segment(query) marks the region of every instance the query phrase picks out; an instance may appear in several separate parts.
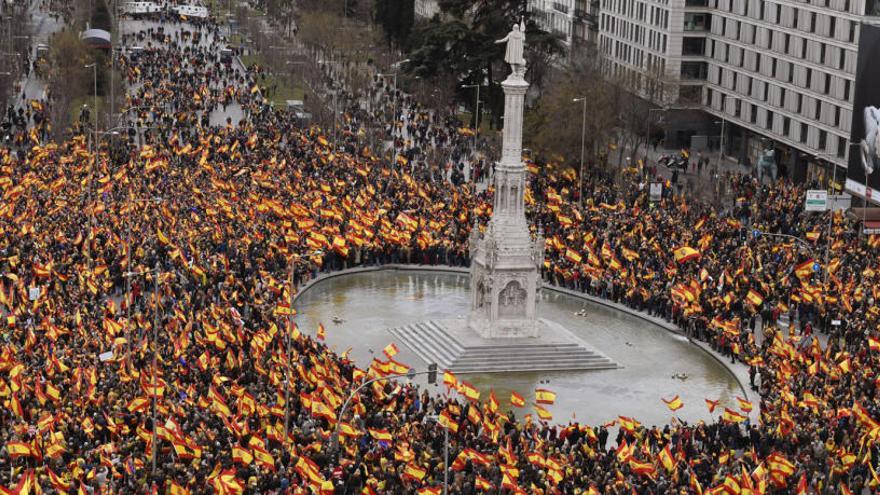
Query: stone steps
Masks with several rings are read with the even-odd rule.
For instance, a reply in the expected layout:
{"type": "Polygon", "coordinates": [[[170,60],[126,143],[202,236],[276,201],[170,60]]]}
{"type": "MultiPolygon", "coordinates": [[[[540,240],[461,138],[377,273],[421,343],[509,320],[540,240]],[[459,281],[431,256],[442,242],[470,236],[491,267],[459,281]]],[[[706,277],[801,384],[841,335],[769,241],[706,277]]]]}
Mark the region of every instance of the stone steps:
{"type": "Polygon", "coordinates": [[[614,369],[618,366],[605,356],[575,342],[540,343],[540,338],[535,344],[525,343],[520,340],[512,344],[496,343],[488,343],[476,345],[467,345],[461,342],[434,321],[421,322],[392,329],[391,333],[426,363],[436,363],[440,370],[480,372],[510,372],[588,370],[614,369]]]}

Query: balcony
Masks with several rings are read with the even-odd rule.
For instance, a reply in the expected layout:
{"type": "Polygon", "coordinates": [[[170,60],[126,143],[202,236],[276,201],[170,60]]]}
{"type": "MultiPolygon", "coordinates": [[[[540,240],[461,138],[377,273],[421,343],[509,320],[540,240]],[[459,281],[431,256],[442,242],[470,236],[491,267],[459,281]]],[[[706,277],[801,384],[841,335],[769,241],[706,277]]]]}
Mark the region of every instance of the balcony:
{"type": "Polygon", "coordinates": [[[689,32],[704,32],[709,30],[711,25],[711,15],[702,13],[685,13],[684,26],[684,31],[689,32]]]}
{"type": "Polygon", "coordinates": [[[684,61],[681,65],[681,79],[686,80],[698,81],[701,80],[706,80],[708,72],[708,65],[706,62],[684,61]]]}
{"type": "Polygon", "coordinates": [[[705,56],[705,51],[706,39],[703,37],[684,37],[682,41],[682,56],[705,56]]]}
{"type": "Polygon", "coordinates": [[[565,14],[569,14],[570,9],[568,5],[558,2],[553,2],[553,9],[561,13],[565,14]]]}

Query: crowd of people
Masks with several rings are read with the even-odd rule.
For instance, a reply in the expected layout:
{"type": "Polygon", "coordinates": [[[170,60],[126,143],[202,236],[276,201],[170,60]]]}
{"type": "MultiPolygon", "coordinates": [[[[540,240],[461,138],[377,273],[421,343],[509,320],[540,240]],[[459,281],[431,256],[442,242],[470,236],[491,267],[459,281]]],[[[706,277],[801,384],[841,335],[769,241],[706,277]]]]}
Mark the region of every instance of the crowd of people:
{"type": "MultiPolygon", "coordinates": [[[[491,218],[491,188],[478,192],[473,184],[426,180],[427,163],[372,152],[359,139],[359,126],[376,125],[352,107],[344,116],[339,146],[329,140],[332,130],[298,127],[284,109],[269,108],[252,73],[221,61],[216,23],[165,20],[129,36],[145,49],[118,55],[129,86],[128,118],[138,131],[100,140],[98,154],[90,151],[87,132],[57,144],[34,132],[13,147],[0,147],[0,309],[4,318],[0,347],[0,493],[327,494],[440,494],[444,476],[444,433],[449,433],[449,494],[869,493],[880,483],[875,470],[880,411],[877,404],[876,257],[880,239],[862,236],[854,219],[803,212],[804,186],[781,182],[763,186],[747,176],[736,177],[737,207],[726,212],[673,193],[650,203],[647,191],[619,186],[598,170],[585,177],[584,198],[573,170],[550,164],[530,164],[529,218],[546,238],[545,280],[667,318],[752,369],[761,399],[758,423],[730,407],[716,422],[645,427],[625,414],[609,425],[557,424],[503,409],[492,392],[475,393],[449,373],[442,376],[447,387],[463,393],[435,396],[411,384],[379,381],[357,396],[347,413],[339,417],[341,404],[353,386],[394,371],[393,350],[364,367],[325,347],[319,329],[299,329],[289,299],[296,286],[319,272],[372,263],[468,264],[468,234],[491,218]],[[211,126],[211,115],[239,105],[246,118],[211,126]]],[[[394,135],[428,140],[415,111],[389,124],[413,128],[394,135]]],[[[434,133],[431,145],[448,145],[434,133]]],[[[445,117],[424,117],[442,126],[445,117]]]]}

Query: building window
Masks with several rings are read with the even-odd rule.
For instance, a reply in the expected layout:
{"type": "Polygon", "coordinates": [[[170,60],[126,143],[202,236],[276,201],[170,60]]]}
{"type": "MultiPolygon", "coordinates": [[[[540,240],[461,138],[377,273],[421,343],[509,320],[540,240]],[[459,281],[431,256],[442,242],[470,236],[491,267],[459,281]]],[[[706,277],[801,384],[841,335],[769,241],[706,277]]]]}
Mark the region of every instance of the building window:
{"type": "Polygon", "coordinates": [[[784,117],[783,120],[783,127],[782,132],[783,136],[784,136],[788,137],[790,130],[790,118],[788,117],[784,117]]]}
{"type": "Polygon", "coordinates": [[[836,27],[836,17],[832,15],[833,16],[829,16],[829,37],[833,38],[835,37],[836,27]]]}
{"type": "Polygon", "coordinates": [[[850,101],[850,91],[851,81],[849,80],[845,80],[844,83],[844,98],[842,98],[846,101],[850,101]]]}
{"type": "Polygon", "coordinates": [[[824,93],[826,94],[830,94],[831,92],[831,82],[832,78],[831,75],[826,75],[825,78],[824,93]]]}
{"type": "Polygon", "coordinates": [[[803,94],[799,93],[797,95],[797,101],[796,112],[801,115],[803,103],[803,94]]]}
{"type": "Polygon", "coordinates": [[[750,105],[750,123],[755,124],[757,124],[757,106],[755,105],[750,105]]]}
{"type": "Polygon", "coordinates": [[[846,150],[847,146],[846,141],[846,139],[842,137],[838,137],[837,156],[839,158],[845,158],[846,150]]]}
{"type": "Polygon", "coordinates": [[[812,75],[812,71],[811,67],[806,69],[805,85],[804,87],[808,89],[811,87],[812,75]]]}
{"type": "Polygon", "coordinates": [[[681,78],[686,79],[705,80],[708,72],[708,64],[705,62],[688,61],[681,64],[681,78]]]}
{"type": "Polygon", "coordinates": [[[810,17],[810,26],[809,30],[811,33],[815,33],[816,29],[816,14],[815,12],[811,12],[810,17]]]}
{"type": "Polygon", "coordinates": [[[789,55],[790,46],[790,42],[791,38],[790,34],[786,33],[784,36],[784,52],[789,55]]]}
{"type": "Polygon", "coordinates": [[[766,129],[772,130],[773,126],[774,115],[773,112],[768,110],[766,113],[766,117],[765,126],[766,129]]]}
{"type": "Polygon", "coordinates": [[[806,143],[808,134],[808,128],[807,124],[801,122],[800,127],[800,134],[799,141],[802,143],[806,143]]]}
{"type": "Polygon", "coordinates": [[[840,124],[841,108],[842,107],[836,106],[834,108],[834,114],[835,112],[834,119],[834,126],[838,128],[840,124]]]}
{"type": "Polygon", "coordinates": [[[825,64],[826,54],[826,46],[828,46],[824,43],[820,43],[820,63],[824,65],[825,64]]]}
{"type": "Polygon", "coordinates": [[[818,149],[821,150],[825,150],[826,146],[827,136],[827,132],[824,130],[820,130],[819,135],[818,149]]]}

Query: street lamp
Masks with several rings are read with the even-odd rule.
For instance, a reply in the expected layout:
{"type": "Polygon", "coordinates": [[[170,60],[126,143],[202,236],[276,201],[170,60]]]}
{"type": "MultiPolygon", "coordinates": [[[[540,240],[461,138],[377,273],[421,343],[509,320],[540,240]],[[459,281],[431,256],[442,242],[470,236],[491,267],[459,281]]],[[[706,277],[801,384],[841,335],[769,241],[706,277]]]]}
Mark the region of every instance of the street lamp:
{"type": "MultiPolygon", "coordinates": [[[[126,358],[128,359],[130,353],[131,343],[130,334],[131,302],[131,291],[130,282],[131,276],[126,276],[126,322],[125,326],[126,344],[126,358]]],[[[126,268],[126,273],[132,273],[130,269],[132,253],[131,252],[131,221],[125,223],[127,228],[126,243],[127,259],[126,268]]],[[[136,198],[129,201],[135,204],[161,203],[164,199],[157,197],[152,198],[136,198]]]]}
{"type": "Polygon", "coordinates": [[[579,185],[579,206],[583,206],[584,161],[585,147],[585,135],[586,113],[586,96],[572,99],[572,102],[582,102],[582,125],[581,140],[580,163],[579,178],[580,176],[579,185]]]}
{"type": "Polygon", "coordinates": [[[480,127],[480,96],[481,84],[466,84],[461,86],[461,87],[466,89],[475,88],[476,90],[475,107],[474,111],[475,115],[474,134],[474,152],[476,152],[476,137],[480,127]]]}
{"type": "Polygon", "coordinates": [[[152,384],[151,394],[152,404],[151,418],[152,424],[151,463],[151,473],[155,474],[158,444],[157,427],[157,405],[155,389],[157,385],[158,347],[158,315],[160,303],[158,287],[160,274],[159,262],[157,261],[154,269],[141,272],[127,272],[122,275],[128,278],[149,274],[153,274],[154,280],[154,291],[155,307],[153,320],[152,337],[153,348],[152,371],[151,380],[152,384]]]}
{"type": "MultiPolygon", "coordinates": [[[[448,479],[449,465],[448,461],[449,453],[449,428],[446,426],[441,424],[444,431],[444,471],[443,494],[448,495],[448,479]]],[[[428,415],[424,418],[426,422],[431,422],[436,424],[440,424],[439,420],[439,416],[435,415],[428,415]]]]}

